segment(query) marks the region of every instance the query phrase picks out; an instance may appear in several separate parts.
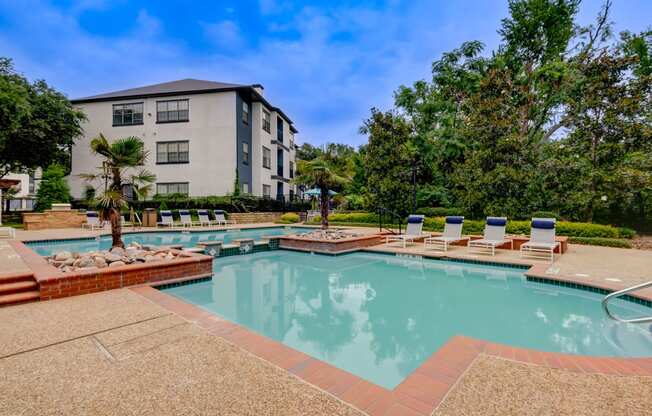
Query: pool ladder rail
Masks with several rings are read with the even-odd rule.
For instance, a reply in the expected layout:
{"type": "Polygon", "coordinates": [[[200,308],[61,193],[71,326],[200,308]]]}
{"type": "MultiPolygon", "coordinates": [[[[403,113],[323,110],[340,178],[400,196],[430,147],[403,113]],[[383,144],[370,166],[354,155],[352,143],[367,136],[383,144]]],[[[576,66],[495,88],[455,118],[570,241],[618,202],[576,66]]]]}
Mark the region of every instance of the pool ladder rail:
{"type": "Polygon", "coordinates": [[[609,317],[617,321],[624,323],[645,323],[652,322],[652,316],[646,317],[635,318],[625,319],[613,314],[609,309],[608,304],[611,299],[648,287],[652,287],[652,281],[647,282],[624,289],[611,293],[604,297],[601,303],[604,310],[609,317]]]}

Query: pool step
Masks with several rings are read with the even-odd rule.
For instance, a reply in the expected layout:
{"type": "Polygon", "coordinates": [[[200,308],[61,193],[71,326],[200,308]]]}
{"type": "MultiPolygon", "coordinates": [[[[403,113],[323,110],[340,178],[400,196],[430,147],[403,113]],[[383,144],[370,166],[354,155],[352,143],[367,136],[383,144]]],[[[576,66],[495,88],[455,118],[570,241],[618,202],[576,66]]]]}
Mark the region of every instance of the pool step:
{"type": "Polygon", "coordinates": [[[24,274],[22,275],[13,275],[0,277],[0,307],[33,301],[39,301],[40,295],[38,285],[32,274],[24,274]]]}

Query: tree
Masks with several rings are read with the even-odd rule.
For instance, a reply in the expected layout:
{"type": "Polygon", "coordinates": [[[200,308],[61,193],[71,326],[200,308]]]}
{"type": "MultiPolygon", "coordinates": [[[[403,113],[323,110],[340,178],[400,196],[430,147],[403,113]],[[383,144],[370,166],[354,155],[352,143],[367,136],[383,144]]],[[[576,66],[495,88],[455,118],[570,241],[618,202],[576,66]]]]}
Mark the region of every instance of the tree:
{"type": "Polygon", "coordinates": [[[73,108],[65,96],[48,86],[46,82],[41,80],[31,83],[25,78],[15,72],[11,60],[7,58],[0,58],[0,179],[10,172],[28,171],[48,166],[56,161],[68,167],[69,152],[74,140],[82,133],[81,122],[86,118],[82,112],[73,108]]]}
{"type": "Polygon", "coordinates": [[[93,153],[102,157],[102,166],[99,173],[80,175],[88,181],[107,179],[112,181],[105,186],[103,194],[98,198],[98,205],[102,218],[109,221],[111,225],[112,241],[112,247],[125,247],[122,241],[121,216],[121,210],[128,205],[123,193],[123,184],[125,180],[134,186],[140,196],[144,196],[151,191],[151,185],[155,180],[155,176],[143,168],[135,172],[132,170],[145,165],[149,152],[145,150],[143,141],[136,137],[129,137],[115,140],[111,143],[101,134],[92,140],[90,146],[93,153]]]}
{"type": "Polygon", "coordinates": [[[327,229],[329,225],[328,222],[330,191],[335,187],[342,186],[348,182],[348,178],[342,175],[331,162],[323,156],[309,161],[301,160],[298,161],[298,175],[295,179],[295,183],[304,184],[310,186],[314,186],[320,189],[320,205],[322,228],[327,229]]]}
{"type": "Polygon", "coordinates": [[[412,189],[411,170],[417,159],[417,152],[412,139],[412,128],[403,117],[393,112],[382,112],[373,108],[371,117],[364,122],[360,132],[369,136],[369,141],[366,147],[365,162],[368,178],[368,191],[373,202],[374,208],[384,207],[402,215],[410,211],[412,189]]]}
{"type": "Polygon", "coordinates": [[[65,171],[63,167],[57,164],[52,164],[43,172],[41,182],[36,194],[36,209],[40,211],[51,208],[52,203],[67,203],[71,201],[70,189],[65,179],[65,171]]]}

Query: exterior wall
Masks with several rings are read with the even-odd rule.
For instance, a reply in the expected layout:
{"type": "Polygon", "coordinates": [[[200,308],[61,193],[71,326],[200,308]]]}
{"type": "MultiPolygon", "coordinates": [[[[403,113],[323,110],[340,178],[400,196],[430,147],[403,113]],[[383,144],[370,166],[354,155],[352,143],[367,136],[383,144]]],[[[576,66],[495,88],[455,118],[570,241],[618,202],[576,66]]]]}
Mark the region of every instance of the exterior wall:
{"type": "Polygon", "coordinates": [[[145,147],[150,153],[146,168],[157,176],[156,183],[175,182],[189,182],[189,192],[190,196],[223,195],[232,191],[236,166],[236,92],[225,92],[221,93],[197,94],[179,96],[86,103],[77,106],[86,113],[88,120],[84,125],[84,135],[76,143],[72,151],[72,172],[68,178],[73,196],[78,198],[82,196],[84,183],[77,175],[96,171],[99,164],[99,158],[91,154],[89,146],[92,139],[102,133],[110,140],[131,136],[137,136],[145,142],[145,147]],[[189,140],[189,163],[175,164],[156,164],[156,141],[189,140]],[[189,99],[189,121],[174,123],[156,123],[156,100],[189,99]],[[135,103],[144,102],[143,124],[130,126],[112,126],[112,104],[135,103]]]}
{"type": "MultiPolygon", "coordinates": [[[[271,142],[275,137],[275,130],[270,129],[271,133],[264,131],[262,127],[263,108],[273,114],[272,110],[265,107],[263,103],[257,102],[253,104],[252,118],[252,141],[253,145],[252,152],[252,192],[256,195],[263,196],[263,185],[269,185],[272,189],[270,196],[275,196],[275,182],[271,178],[273,172],[275,160],[275,147],[271,142]],[[271,153],[274,153],[271,157],[271,161],[270,168],[263,167],[263,146],[269,149],[271,153]]],[[[273,122],[271,128],[275,128],[273,122]]]]}
{"type": "MultiPolygon", "coordinates": [[[[5,179],[18,180],[21,182],[18,186],[19,191],[9,200],[4,200],[4,191],[2,202],[3,210],[10,211],[31,211],[35,202],[36,192],[38,188],[38,181],[33,180],[34,189],[30,192],[30,175],[26,173],[9,173],[2,178],[5,179]]],[[[36,177],[40,177],[41,173],[41,169],[37,169],[34,175],[36,177]]]]}

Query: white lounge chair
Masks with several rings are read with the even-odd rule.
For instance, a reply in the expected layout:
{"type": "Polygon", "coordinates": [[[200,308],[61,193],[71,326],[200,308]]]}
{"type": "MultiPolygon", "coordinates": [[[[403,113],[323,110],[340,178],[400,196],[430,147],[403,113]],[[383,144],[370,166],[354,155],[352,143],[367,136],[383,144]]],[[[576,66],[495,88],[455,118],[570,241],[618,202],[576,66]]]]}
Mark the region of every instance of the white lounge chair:
{"type": "Polygon", "coordinates": [[[554,262],[554,252],[560,245],[560,243],[556,241],[556,220],[553,218],[533,218],[531,222],[531,227],[530,240],[527,242],[521,245],[520,250],[521,258],[527,255],[538,257],[545,256],[546,259],[550,259],[551,263],[554,262]]]}
{"type": "Polygon", "coordinates": [[[102,228],[103,224],[100,220],[98,212],[94,211],[87,211],[86,214],[86,222],[82,224],[82,228],[90,228],[92,231],[96,228],[102,228]]]}
{"type": "Polygon", "coordinates": [[[513,249],[513,241],[505,237],[507,218],[505,217],[487,217],[483,238],[478,240],[471,240],[468,245],[468,251],[483,252],[486,250],[490,250],[493,257],[497,247],[507,243],[511,243],[513,249]]]}
{"type": "Polygon", "coordinates": [[[407,222],[406,230],[405,234],[391,235],[386,236],[386,244],[397,241],[402,242],[403,248],[406,247],[408,242],[414,243],[416,239],[430,236],[430,233],[422,233],[423,224],[424,220],[424,215],[409,215],[407,222]]]}
{"type": "Polygon", "coordinates": [[[214,223],[210,218],[208,212],[208,210],[204,209],[199,209],[197,210],[198,218],[198,224],[201,226],[210,226],[214,223]]]}
{"type": "Polygon", "coordinates": [[[432,248],[446,252],[449,245],[456,242],[468,240],[469,237],[462,237],[462,231],[464,220],[464,216],[447,216],[445,219],[445,225],[443,233],[441,236],[428,237],[424,239],[424,249],[432,248]]]}
{"type": "Polygon", "coordinates": [[[179,214],[181,223],[181,226],[186,227],[191,227],[196,224],[194,223],[193,223],[191,215],[189,210],[178,210],[179,214]]]}
{"type": "Polygon", "coordinates": [[[226,219],[225,215],[225,211],[221,210],[214,210],[215,219],[215,223],[218,225],[224,225],[235,224],[235,221],[229,220],[226,219]]]}
{"type": "Polygon", "coordinates": [[[10,227],[0,227],[0,239],[15,239],[15,232],[14,228],[10,227]]]}
{"type": "Polygon", "coordinates": [[[161,221],[156,223],[158,224],[157,225],[170,227],[174,226],[174,222],[172,212],[168,210],[163,210],[159,212],[161,216],[161,221]]]}

